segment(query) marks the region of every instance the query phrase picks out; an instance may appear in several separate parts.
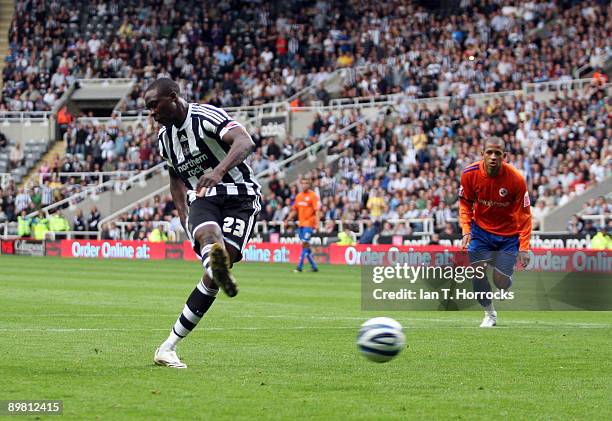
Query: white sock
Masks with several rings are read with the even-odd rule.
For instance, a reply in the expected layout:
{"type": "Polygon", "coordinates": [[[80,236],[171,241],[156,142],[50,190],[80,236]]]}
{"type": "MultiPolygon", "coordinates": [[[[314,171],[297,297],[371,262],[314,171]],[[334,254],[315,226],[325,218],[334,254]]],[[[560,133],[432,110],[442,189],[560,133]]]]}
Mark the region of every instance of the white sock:
{"type": "Polygon", "coordinates": [[[175,334],[174,331],[171,331],[169,336],[166,340],[160,347],[160,349],[169,350],[175,350],[177,345],[183,338],[175,334]]]}
{"type": "Polygon", "coordinates": [[[488,314],[496,314],[495,309],[492,301],[488,306],[485,307],[485,312],[488,314]]]}

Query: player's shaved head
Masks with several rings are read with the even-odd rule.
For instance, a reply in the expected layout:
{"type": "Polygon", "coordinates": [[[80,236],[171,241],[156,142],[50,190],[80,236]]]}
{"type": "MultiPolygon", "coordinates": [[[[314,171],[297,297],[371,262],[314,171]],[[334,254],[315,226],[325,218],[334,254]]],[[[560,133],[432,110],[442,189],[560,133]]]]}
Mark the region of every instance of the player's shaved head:
{"type": "Polygon", "coordinates": [[[505,150],[505,144],[504,140],[498,137],[490,137],[485,140],[484,147],[485,151],[488,147],[499,147],[503,150],[505,150]]]}
{"type": "Polygon", "coordinates": [[[159,95],[168,96],[174,93],[179,94],[180,90],[179,85],[174,81],[168,78],[159,78],[150,84],[145,93],[156,89],[159,95]]]}
{"type": "Polygon", "coordinates": [[[188,105],[184,100],[179,97],[179,93],[180,89],[177,83],[168,78],[161,78],[152,82],[147,89],[144,95],[146,107],[150,112],[151,117],[160,124],[167,126],[173,123],[179,128],[186,117],[188,105]]]}
{"type": "Polygon", "coordinates": [[[482,153],[485,167],[485,169],[490,176],[494,176],[498,174],[506,157],[505,148],[505,143],[500,137],[491,137],[485,140],[482,153]]]}

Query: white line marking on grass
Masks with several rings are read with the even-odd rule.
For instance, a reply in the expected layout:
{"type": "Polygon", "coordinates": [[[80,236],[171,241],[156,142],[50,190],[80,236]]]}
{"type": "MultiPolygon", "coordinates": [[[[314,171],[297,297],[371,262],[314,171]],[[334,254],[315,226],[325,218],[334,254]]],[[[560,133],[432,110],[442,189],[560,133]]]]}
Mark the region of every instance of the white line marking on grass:
{"type": "MultiPolygon", "coordinates": [[[[119,328],[34,328],[12,329],[0,328],[0,332],[11,332],[18,333],[29,332],[52,333],[107,332],[149,332],[166,331],[169,329],[163,328],[137,329],[119,328]]],[[[336,327],[312,326],[276,327],[207,327],[202,330],[207,331],[267,331],[272,330],[276,331],[281,330],[285,331],[314,330],[355,330],[356,326],[334,326],[336,327]]],[[[611,325],[584,324],[546,325],[541,324],[515,325],[509,323],[498,326],[495,330],[507,328],[521,329],[538,329],[544,327],[572,327],[582,329],[607,329],[612,328],[611,325]]],[[[447,329],[468,329],[481,330],[475,324],[468,325],[457,325],[439,326],[436,328],[447,329]]],[[[424,329],[431,329],[431,326],[410,326],[409,329],[413,330],[424,329]]]]}
{"type": "MultiPolygon", "coordinates": [[[[512,320],[503,320],[500,326],[518,328],[561,327],[592,328],[612,328],[612,323],[571,322],[541,321],[536,322],[532,320],[510,319],[512,320]]],[[[268,319],[331,320],[329,321],[353,320],[364,321],[371,317],[370,315],[361,317],[343,316],[321,316],[289,315],[231,315],[228,317],[237,318],[268,319]]],[[[445,328],[457,328],[461,327],[472,328],[477,321],[478,317],[474,317],[474,321],[470,318],[465,318],[457,319],[453,318],[397,317],[399,321],[404,323],[415,322],[429,322],[433,324],[445,323],[449,326],[439,326],[445,328]],[[455,323],[461,323],[461,325],[452,325],[455,323]]],[[[269,329],[284,330],[313,329],[319,328],[324,329],[347,329],[350,327],[343,327],[299,326],[297,327],[271,327],[267,328],[251,327],[205,328],[209,330],[265,330],[269,329]]],[[[155,318],[176,316],[176,313],[153,314],[122,314],[82,314],[78,316],[80,318],[84,316],[100,318],[111,318],[150,317],[155,318]]],[[[74,314],[43,314],[34,316],[38,317],[74,317],[74,314]]],[[[431,326],[409,326],[410,329],[430,327],[431,326]]],[[[0,328],[0,331],[17,331],[20,329],[4,329],[0,328]]],[[[9,319],[12,317],[4,315],[0,319],[5,318],[9,319]]],[[[89,331],[89,329],[80,329],[84,331],[89,331]]],[[[31,329],[31,331],[37,331],[37,329],[31,329]]],[[[74,331],[80,330],[75,327],[74,331]]],[[[102,331],[103,329],[93,329],[102,331]]],[[[127,331],[132,329],[123,329],[127,331]]]]}
{"type": "MultiPolygon", "coordinates": [[[[612,328],[612,324],[602,323],[562,322],[548,321],[518,320],[512,320],[504,321],[503,325],[507,326],[515,324],[533,325],[534,327],[543,326],[558,326],[581,327],[605,327],[612,328]]],[[[302,319],[327,320],[365,320],[372,316],[355,317],[337,316],[315,316],[293,315],[246,315],[235,315],[230,317],[237,318],[280,318],[287,319],[291,318],[302,319]]],[[[435,318],[397,317],[403,321],[420,321],[440,323],[466,322],[471,323],[470,319],[466,317],[459,320],[452,318],[435,318]]]]}
{"type": "MultiPolygon", "coordinates": [[[[34,328],[12,329],[0,328],[0,332],[34,332],[57,333],[91,332],[138,332],[161,331],[166,331],[169,329],[163,328],[139,329],[117,328],[34,328]]],[[[354,329],[354,327],[331,327],[309,326],[297,326],[295,327],[208,327],[201,330],[210,331],[221,331],[244,330],[248,331],[269,330],[306,330],[313,329],[336,330],[354,329]]]]}

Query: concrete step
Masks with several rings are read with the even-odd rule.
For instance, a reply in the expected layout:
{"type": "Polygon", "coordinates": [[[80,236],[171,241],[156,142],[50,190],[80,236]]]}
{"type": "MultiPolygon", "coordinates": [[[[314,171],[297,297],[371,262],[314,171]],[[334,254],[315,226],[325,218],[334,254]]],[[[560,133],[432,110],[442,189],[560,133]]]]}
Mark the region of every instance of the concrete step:
{"type": "Polygon", "coordinates": [[[22,180],[21,186],[24,186],[31,182],[37,184],[39,180],[36,174],[39,173],[40,168],[45,160],[50,164],[55,156],[58,155],[60,160],[66,155],[65,146],[63,141],[56,141],[46,153],[41,158],[22,180]]]}

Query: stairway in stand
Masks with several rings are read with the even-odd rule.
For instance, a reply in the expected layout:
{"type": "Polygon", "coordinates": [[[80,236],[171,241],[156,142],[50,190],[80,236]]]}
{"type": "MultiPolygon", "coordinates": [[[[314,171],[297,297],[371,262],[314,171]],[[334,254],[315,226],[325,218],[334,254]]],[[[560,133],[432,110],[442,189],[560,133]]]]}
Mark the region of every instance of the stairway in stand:
{"type": "Polygon", "coordinates": [[[0,0],[0,92],[2,91],[3,83],[2,73],[4,69],[5,64],[4,60],[9,51],[9,31],[12,19],[15,12],[15,7],[14,0],[0,0]]]}
{"type": "Polygon", "coordinates": [[[60,161],[60,163],[66,154],[66,150],[65,145],[63,141],[55,141],[51,147],[41,158],[36,164],[28,173],[23,179],[22,184],[21,182],[20,187],[24,187],[39,184],[39,179],[38,175],[41,167],[45,161],[50,165],[54,160],[57,155],[60,161]]]}

